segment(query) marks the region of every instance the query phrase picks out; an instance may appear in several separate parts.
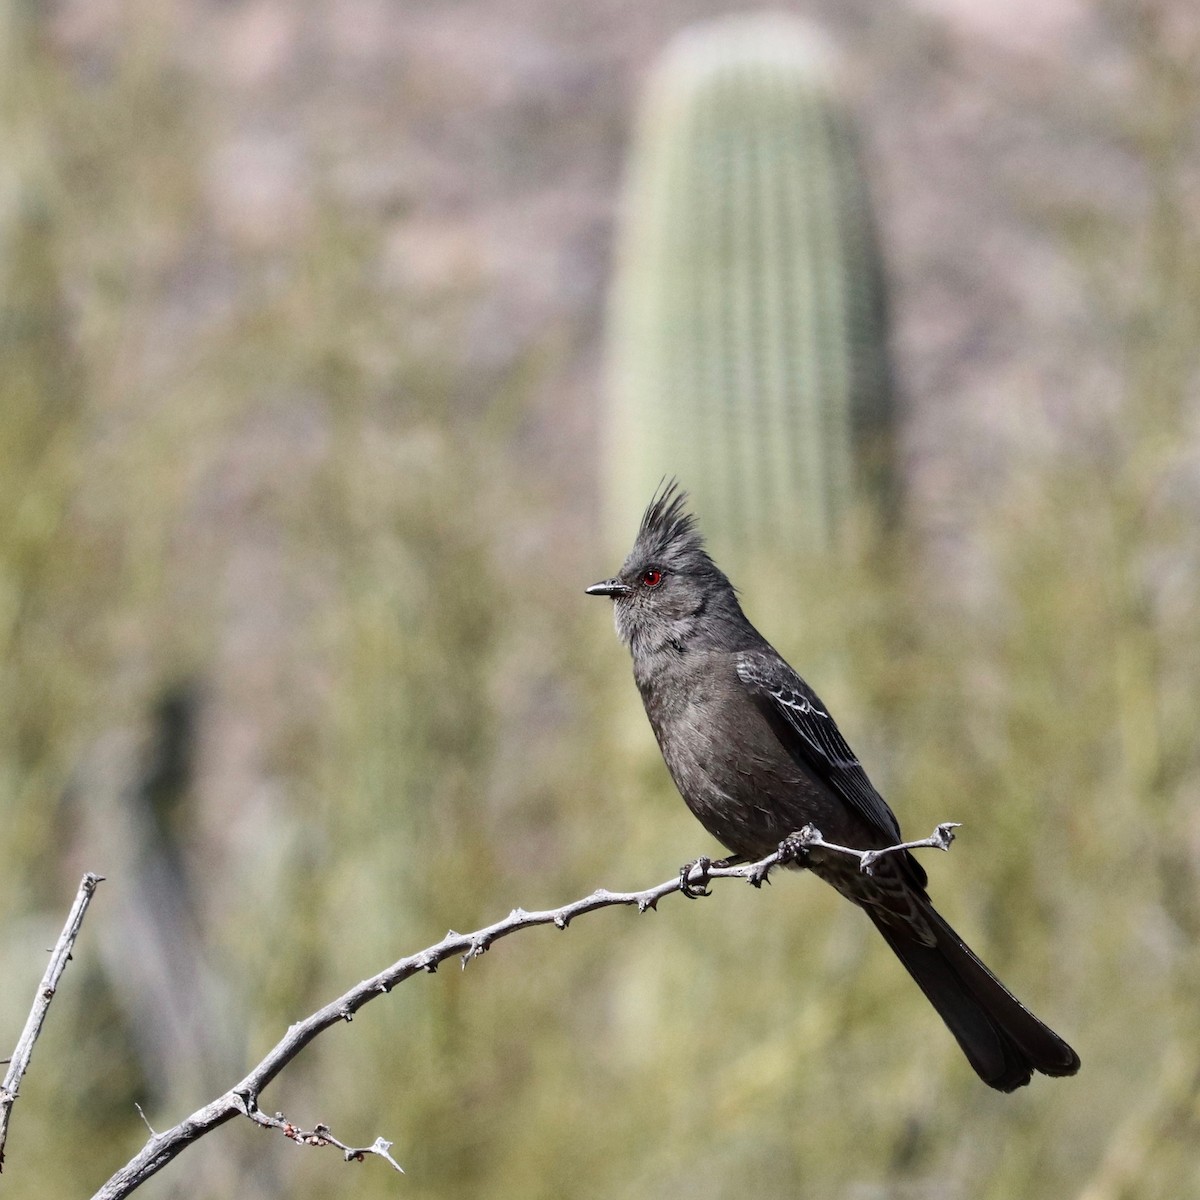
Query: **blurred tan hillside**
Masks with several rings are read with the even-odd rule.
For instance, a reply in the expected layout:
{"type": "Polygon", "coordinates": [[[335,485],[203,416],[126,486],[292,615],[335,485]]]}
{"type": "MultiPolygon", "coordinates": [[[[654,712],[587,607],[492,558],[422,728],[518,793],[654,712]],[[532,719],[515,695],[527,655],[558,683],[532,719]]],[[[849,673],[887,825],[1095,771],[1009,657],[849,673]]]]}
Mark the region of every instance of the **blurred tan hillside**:
{"type": "MultiPolygon", "coordinates": [[[[161,1130],[229,1087],[297,1019],[397,957],[509,912],[663,880],[711,845],[668,785],[605,606],[581,589],[614,569],[602,532],[606,317],[622,176],[640,84],[676,31],[738,7],[719,3],[515,0],[146,3],[10,0],[0,22],[0,1054],[13,1046],[81,871],[105,875],[15,1107],[3,1175],[16,1197],[91,1195],[146,1139],[135,1101],[161,1130]]],[[[658,914],[606,913],[507,941],[468,969],[413,980],[321,1039],[263,1095],[263,1107],[358,1145],[388,1137],[406,1178],[228,1124],[146,1186],[146,1197],[652,1197],[810,1196],[864,1200],[1150,1200],[1200,1195],[1200,749],[1200,403],[1200,16],[1191,0],[816,0],[784,7],[821,25],[843,52],[888,267],[906,507],[898,526],[855,557],[779,564],[739,583],[749,612],[826,697],[912,837],[947,819],[965,824],[951,855],[927,855],[933,897],[996,972],[1081,1051],[1084,1073],[1003,1098],[984,1089],[867,922],[805,876],[663,905],[658,914]]]]}

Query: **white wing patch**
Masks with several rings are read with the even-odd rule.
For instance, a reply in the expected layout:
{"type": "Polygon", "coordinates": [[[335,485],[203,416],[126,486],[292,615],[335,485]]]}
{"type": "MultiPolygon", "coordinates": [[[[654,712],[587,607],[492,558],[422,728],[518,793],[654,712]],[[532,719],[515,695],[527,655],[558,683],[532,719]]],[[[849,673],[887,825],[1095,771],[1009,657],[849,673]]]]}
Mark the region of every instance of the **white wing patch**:
{"type": "Polygon", "coordinates": [[[751,691],[770,700],[809,751],[813,765],[827,786],[844,798],[880,830],[889,836],[899,837],[898,825],[890,809],[876,791],[831,716],[816,696],[784,661],[749,653],[738,656],[736,668],[739,679],[751,691]]]}
{"type": "Polygon", "coordinates": [[[861,765],[842,737],[828,711],[815,699],[767,678],[757,669],[753,660],[742,657],[737,664],[737,673],[742,682],[766,692],[779,704],[802,717],[815,717],[821,719],[798,729],[813,746],[833,764],[844,767],[856,767],[861,765]]]}

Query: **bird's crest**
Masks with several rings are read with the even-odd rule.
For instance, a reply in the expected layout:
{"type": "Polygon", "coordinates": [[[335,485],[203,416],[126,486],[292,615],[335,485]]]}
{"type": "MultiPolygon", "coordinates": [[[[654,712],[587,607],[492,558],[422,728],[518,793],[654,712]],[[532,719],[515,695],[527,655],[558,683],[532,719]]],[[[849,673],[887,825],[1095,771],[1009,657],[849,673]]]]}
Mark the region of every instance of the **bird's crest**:
{"type": "Polygon", "coordinates": [[[633,552],[640,562],[682,558],[697,553],[707,560],[703,538],[698,529],[695,517],[687,508],[688,494],[679,485],[674,477],[663,482],[643,515],[633,552]]]}

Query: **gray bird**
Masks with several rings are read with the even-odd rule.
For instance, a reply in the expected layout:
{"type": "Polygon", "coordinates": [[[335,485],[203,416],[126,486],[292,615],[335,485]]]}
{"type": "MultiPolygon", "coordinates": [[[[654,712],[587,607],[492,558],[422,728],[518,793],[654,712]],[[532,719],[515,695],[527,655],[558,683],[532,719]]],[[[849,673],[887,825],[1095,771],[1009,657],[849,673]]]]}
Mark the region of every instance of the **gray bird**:
{"type": "MultiPolygon", "coordinates": [[[[789,835],[812,823],[829,842],[868,851],[902,842],[897,820],[866,774],[819,697],[746,619],[730,581],[709,557],[683,494],[672,481],[661,489],[645,512],[634,546],[617,577],[587,587],[587,594],[612,597],[617,632],[631,650],[635,681],[670,774],[692,814],[742,863],[772,854],[789,835]]],[[[1010,994],[934,908],[926,892],[927,874],[911,854],[901,851],[878,859],[869,875],[849,856],[812,847],[802,852],[798,862],[863,909],[950,1029],[975,1071],[987,1085],[1006,1092],[1029,1083],[1034,1071],[1055,1076],[1074,1075],[1081,1063],[1073,1049],[1010,994]]]]}

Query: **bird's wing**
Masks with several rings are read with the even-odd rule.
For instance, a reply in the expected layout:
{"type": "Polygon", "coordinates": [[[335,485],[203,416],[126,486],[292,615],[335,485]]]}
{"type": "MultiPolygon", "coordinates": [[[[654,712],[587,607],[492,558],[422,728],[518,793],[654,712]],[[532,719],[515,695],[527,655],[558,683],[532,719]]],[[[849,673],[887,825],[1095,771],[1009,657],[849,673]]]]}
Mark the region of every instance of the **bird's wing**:
{"type": "Polygon", "coordinates": [[[745,652],[738,656],[736,668],[740,680],[772,725],[784,746],[814,780],[844,801],[881,836],[897,844],[901,839],[899,826],[893,813],[874,787],[822,702],[802,678],[776,653],[745,652]]]}

